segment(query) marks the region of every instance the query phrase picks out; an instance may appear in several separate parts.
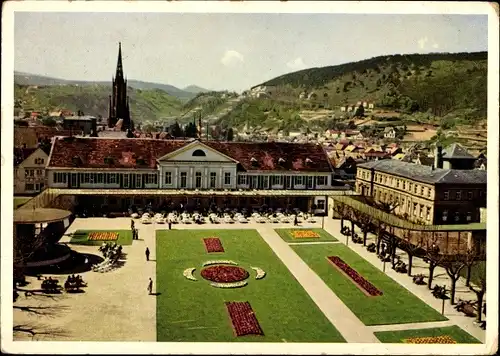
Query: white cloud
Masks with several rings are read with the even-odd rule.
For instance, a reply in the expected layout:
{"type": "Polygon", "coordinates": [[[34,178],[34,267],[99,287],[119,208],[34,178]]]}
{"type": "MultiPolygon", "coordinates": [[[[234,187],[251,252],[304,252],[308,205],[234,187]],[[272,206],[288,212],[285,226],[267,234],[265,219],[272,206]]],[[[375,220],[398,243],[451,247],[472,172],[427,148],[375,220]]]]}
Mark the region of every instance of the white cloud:
{"type": "Polygon", "coordinates": [[[292,69],[293,70],[298,70],[307,68],[307,65],[304,63],[302,58],[300,57],[290,61],[286,64],[288,68],[292,69]]]}
{"type": "Polygon", "coordinates": [[[434,43],[432,46],[433,48],[438,49],[439,48],[439,44],[438,43],[434,43]]]}
{"type": "Polygon", "coordinates": [[[232,50],[226,50],[224,54],[221,59],[221,63],[225,65],[226,66],[233,66],[244,62],[244,56],[240,53],[238,51],[232,50]]]}
{"type": "Polygon", "coordinates": [[[418,45],[420,49],[424,49],[428,41],[428,38],[426,37],[422,37],[424,38],[420,38],[417,42],[418,42],[418,45]]]}

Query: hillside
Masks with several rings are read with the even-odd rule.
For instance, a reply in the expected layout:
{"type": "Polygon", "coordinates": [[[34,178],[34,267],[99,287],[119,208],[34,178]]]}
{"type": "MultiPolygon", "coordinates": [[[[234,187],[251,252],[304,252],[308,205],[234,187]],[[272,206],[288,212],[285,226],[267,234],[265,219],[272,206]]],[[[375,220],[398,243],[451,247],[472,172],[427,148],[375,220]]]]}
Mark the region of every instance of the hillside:
{"type": "Polygon", "coordinates": [[[261,84],[273,88],[267,98],[248,98],[245,103],[241,103],[239,109],[233,111],[221,119],[221,124],[241,128],[246,126],[269,128],[293,129],[303,124],[312,127],[327,127],[331,119],[340,119],[349,120],[353,113],[341,112],[340,107],[347,105],[356,105],[360,100],[375,104],[374,110],[364,113],[369,117],[378,114],[388,116],[386,112],[391,112],[390,116],[410,122],[438,124],[445,129],[450,129],[457,125],[473,125],[486,120],[487,52],[456,53],[397,55],[377,57],[357,62],[319,68],[312,68],[291,73],[275,78],[261,84]]]}
{"type": "MultiPolygon", "coordinates": [[[[67,80],[21,72],[14,72],[14,82],[19,85],[42,86],[69,85],[76,85],[83,86],[94,85],[109,86],[111,82],[101,81],[87,81],[67,80]]],[[[199,92],[208,90],[194,86],[187,87],[186,90],[183,90],[171,85],[148,82],[129,79],[127,85],[133,88],[142,90],[149,89],[159,89],[164,91],[171,95],[183,100],[188,100],[194,97],[199,92]]]]}
{"type": "Polygon", "coordinates": [[[211,90],[206,89],[195,85],[190,85],[182,89],[186,92],[187,92],[195,94],[206,92],[210,92],[211,90]]]}
{"type": "MultiPolygon", "coordinates": [[[[63,85],[41,86],[36,87],[20,85],[16,84],[14,96],[15,100],[15,109],[19,110],[21,108],[26,111],[35,110],[48,112],[60,109],[68,109],[72,111],[82,110],[85,114],[97,116],[107,117],[108,113],[109,97],[111,90],[110,85],[87,85],[83,86],[75,85],[63,85]]],[[[182,103],[179,99],[168,94],[164,91],[157,89],[144,90],[129,88],[130,106],[132,118],[137,122],[148,120],[156,120],[172,116],[177,115],[181,112],[182,103]]]]}

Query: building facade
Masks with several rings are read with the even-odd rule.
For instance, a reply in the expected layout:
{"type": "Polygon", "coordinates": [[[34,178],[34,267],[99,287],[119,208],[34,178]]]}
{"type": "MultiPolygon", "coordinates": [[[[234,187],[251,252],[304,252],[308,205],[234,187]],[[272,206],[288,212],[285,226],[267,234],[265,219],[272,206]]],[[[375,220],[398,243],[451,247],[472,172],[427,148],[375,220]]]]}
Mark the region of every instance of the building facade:
{"type": "Polygon", "coordinates": [[[486,207],[486,172],[475,170],[456,170],[435,168],[393,160],[383,160],[357,165],[356,191],[362,195],[370,196],[377,202],[383,202],[391,205],[395,214],[404,217],[410,221],[419,223],[440,225],[449,224],[461,224],[480,221],[480,208],[486,207]]]}
{"type": "MultiPolygon", "coordinates": [[[[253,191],[264,190],[318,190],[339,189],[332,180],[333,169],[326,153],[321,145],[274,142],[250,143],[234,142],[139,139],[84,138],[67,137],[56,139],[52,147],[48,165],[48,184],[50,188],[87,189],[153,189],[178,191],[180,196],[186,190],[210,191],[231,190],[253,191]]],[[[326,196],[316,196],[311,203],[326,209],[326,196]]]]}
{"type": "Polygon", "coordinates": [[[45,168],[48,161],[48,155],[40,148],[14,148],[14,194],[18,195],[27,194],[33,194],[41,192],[46,186],[46,181],[45,168]]]}

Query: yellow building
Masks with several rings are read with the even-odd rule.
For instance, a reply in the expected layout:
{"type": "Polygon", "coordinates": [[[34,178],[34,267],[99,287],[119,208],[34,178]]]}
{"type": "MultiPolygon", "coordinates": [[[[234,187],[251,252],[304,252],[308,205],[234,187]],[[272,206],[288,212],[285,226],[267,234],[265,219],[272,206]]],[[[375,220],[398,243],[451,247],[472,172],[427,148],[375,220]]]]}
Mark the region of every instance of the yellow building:
{"type": "Polygon", "coordinates": [[[389,203],[395,214],[404,217],[410,221],[419,223],[440,225],[449,224],[461,224],[480,221],[480,208],[486,207],[486,171],[445,169],[431,167],[393,160],[380,160],[357,165],[356,192],[366,196],[370,196],[377,202],[389,203]]]}

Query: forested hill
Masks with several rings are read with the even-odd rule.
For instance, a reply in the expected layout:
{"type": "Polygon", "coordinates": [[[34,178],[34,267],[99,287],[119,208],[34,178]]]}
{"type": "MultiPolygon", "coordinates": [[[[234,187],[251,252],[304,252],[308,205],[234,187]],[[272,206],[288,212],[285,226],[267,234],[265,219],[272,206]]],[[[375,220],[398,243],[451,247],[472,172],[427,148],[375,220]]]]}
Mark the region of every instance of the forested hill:
{"type": "Polygon", "coordinates": [[[386,68],[394,66],[404,69],[415,69],[418,67],[430,68],[433,62],[440,61],[448,61],[452,62],[461,61],[487,61],[487,52],[478,52],[468,53],[464,52],[462,53],[447,53],[413,54],[380,56],[356,62],[352,62],[339,65],[313,68],[306,69],[286,74],[262,83],[262,85],[291,85],[295,87],[301,86],[314,88],[322,86],[335,79],[349,73],[356,72],[362,73],[373,70],[378,73],[382,72],[386,68]]]}

